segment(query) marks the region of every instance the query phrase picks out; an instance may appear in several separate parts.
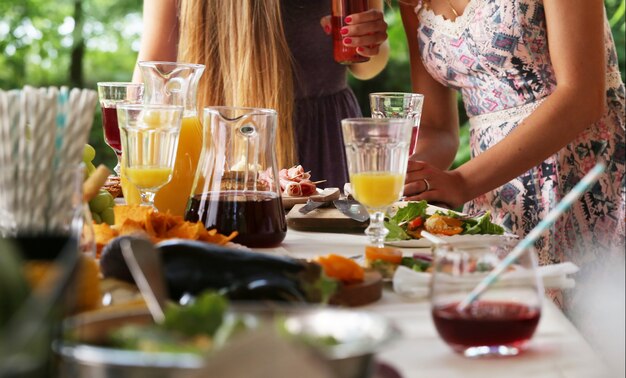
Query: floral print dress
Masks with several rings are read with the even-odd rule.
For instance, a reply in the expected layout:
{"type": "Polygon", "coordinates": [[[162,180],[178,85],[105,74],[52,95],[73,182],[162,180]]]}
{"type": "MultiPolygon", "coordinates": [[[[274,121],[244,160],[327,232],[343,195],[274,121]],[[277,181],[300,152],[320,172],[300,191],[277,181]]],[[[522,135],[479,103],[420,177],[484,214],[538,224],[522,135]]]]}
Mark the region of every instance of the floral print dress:
{"type": "MultiPolygon", "coordinates": [[[[447,20],[419,4],[416,10],[420,24],[417,36],[422,59],[427,70],[438,81],[461,92],[470,123],[470,141],[472,157],[477,156],[504,138],[554,91],[557,85],[549,51],[543,2],[539,0],[471,0],[461,16],[454,21],[447,20]]],[[[539,165],[506,184],[473,200],[464,207],[468,214],[490,209],[495,220],[523,238],[598,161],[604,161],[608,167],[599,182],[564,214],[536,245],[541,265],[571,260],[584,270],[599,270],[614,258],[624,259],[625,177],[624,88],[617,63],[617,57],[609,26],[605,24],[605,48],[607,60],[606,81],[607,108],[604,117],[580,134],[578,138],[539,165]]]]}

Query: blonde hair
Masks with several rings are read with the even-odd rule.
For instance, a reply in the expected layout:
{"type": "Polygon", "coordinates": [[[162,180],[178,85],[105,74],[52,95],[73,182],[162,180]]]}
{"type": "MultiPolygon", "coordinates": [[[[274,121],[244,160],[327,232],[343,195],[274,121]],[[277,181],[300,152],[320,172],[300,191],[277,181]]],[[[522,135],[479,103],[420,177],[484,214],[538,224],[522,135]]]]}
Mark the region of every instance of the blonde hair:
{"type": "Polygon", "coordinates": [[[286,40],[283,28],[280,5],[280,0],[180,0],[180,34],[178,60],[206,65],[206,69],[198,90],[198,103],[200,108],[212,105],[259,107],[276,109],[278,116],[278,124],[276,136],[276,148],[279,167],[289,167],[297,162],[297,153],[293,123],[294,105],[294,85],[292,75],[292,59],[286,40]]]}

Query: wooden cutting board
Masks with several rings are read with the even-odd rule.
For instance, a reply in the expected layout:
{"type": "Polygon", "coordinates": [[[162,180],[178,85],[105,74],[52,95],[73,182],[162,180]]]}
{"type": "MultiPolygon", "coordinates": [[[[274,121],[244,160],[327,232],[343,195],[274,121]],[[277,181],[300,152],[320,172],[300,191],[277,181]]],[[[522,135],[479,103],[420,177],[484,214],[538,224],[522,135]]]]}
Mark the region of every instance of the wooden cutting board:
{"type": "Polygon", "coordinates": [[[327,207],[322,207],[305,214],[300,213],[299,210],[305,204],[296,204],[289,212],[286,217],[288,226],[296,230],[305,231],[332,232],[362,232],[368,226],[369,221],[359,222],[348,217],[343,214],[333,206],[327,207]]]}
{"type": "Polygon", "coordinates": [[[294,196],[282,195],[282,201],[284,209],[291,209],[294,205],[299,204],[304,204],[308,201],[309,197],[315,201],[319,201],[334,200],[339,198],[340,194],[339,188],[327,188],[322,190],[318,189],[316,194],[309,196],[294,196]]]}

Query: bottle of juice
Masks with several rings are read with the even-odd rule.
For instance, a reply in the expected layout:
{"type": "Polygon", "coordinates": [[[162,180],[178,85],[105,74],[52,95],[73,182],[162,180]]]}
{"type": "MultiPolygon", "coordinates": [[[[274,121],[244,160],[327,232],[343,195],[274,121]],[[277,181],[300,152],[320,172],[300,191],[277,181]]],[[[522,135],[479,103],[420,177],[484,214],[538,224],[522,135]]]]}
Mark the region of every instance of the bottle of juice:
{"type": "MultiPolygon", "coordinates": [[[[155,194],[155,207],[160,211],[183,216],[191,193],[194,177],[203,143],[202,138],[202,127],[198,115],[196,105],[197,86],[205,66],[197,64],[170,62],[145,61],[139,63],[144,83],[144,104],[163,104],[182,105],[185,109],[179,137],[179,141],[172,179],[155,194]]],[[[139,193],[129,181],[128,181],[123,172],[121,181],[124,195],[128,204],[139,203],[139,193]]]]}

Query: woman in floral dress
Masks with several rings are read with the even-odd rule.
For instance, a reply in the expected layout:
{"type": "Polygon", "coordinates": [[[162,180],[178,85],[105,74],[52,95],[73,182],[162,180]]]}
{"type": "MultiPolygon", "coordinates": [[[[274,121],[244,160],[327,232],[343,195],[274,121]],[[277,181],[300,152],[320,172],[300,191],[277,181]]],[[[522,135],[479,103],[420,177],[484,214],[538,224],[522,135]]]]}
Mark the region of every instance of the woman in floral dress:
{"type": "MultiPolygon", "coordinates": [[[[624,85],[621,80],[615,49],[602,0],[432,0],[400,5],[409,43],[414,91],[426,94],[417,151],[409,164],[405,194],[410,199],[445,203],[453,207],[464,205],[467,213],[490,209],[496,223],[502,224],[521,237],[525,236],[598,161],[608,165],[597,184],[574,204],[536,244],[541,265],[571,260],[581,268],[587,278],[601,273],[613,263],[624,263],[625,186],[624,181],[625,140],[624,125],[624,85]],[[458,148],[458,119],[455,90],[461,92],[470,124],[471,161],[456,169],[448,170],[458,148]]],[[[569,291],[561,304],[567,309],[576,303],[575,291],[569,291]]]]}

